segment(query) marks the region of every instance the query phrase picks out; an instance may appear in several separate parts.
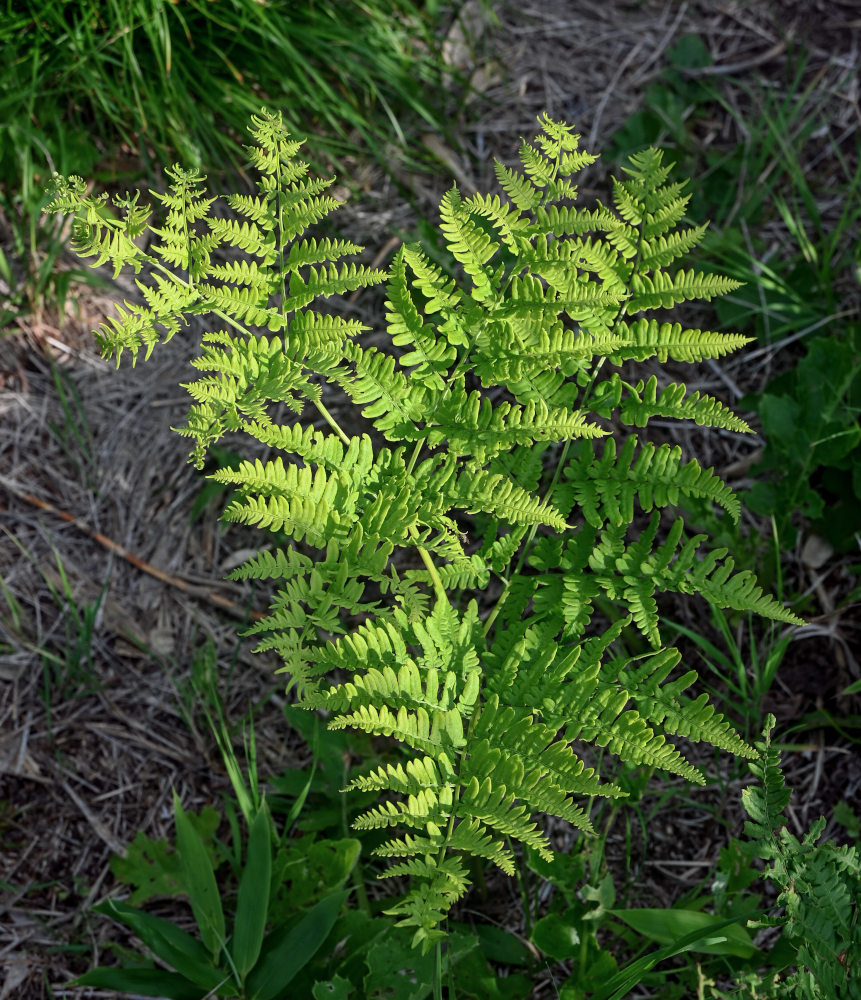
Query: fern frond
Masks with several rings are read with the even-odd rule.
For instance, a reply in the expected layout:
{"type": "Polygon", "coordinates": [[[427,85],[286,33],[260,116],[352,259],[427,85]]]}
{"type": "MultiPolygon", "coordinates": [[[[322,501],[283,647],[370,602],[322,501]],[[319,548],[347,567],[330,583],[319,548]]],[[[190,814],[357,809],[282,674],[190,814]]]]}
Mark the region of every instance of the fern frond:
{"type": "Polygon", "coordinates": [[[199,311],[210,311],[225,314],[242,323],[267,329],[272,332],[278,332],[286,326],[286,317],[278,309],[268,308],[269,290],[259,284],[243,288],[231,287],[227,285],[217,286],[204,283],[199,286],[201,294],[206,297],[199,311]]]}
{"type": "Polygon", "coordinates": [[[254,196],[234,194],[225,195],[225,201],[236,213],[255,223],[262,223],[264,229],[269,230],[274,227],[275,219],[271,199],[265,196],[254,196]]]}
{"type": "Polygon", "coordinates": [[[278,285],[270,269],[263,267],[255,261],[231,261],[223,265],[215,265],[209,269],[207,276],[237,285],[247,285],[261,296],[263,305],[267,302],[269,295],[273,293],[278,285]]]}
{"type": "Polygon", "coordinates": [[[305,310],[297,313],[289,323],[285,347],[285,351],[293,358],[300,360],[310,368],[323,374],[335,369],[342,356],[345,342],[354,340],[357,336],[369,328],[357,319],[305,310]]]}
{"type": "Polygon", "coordinates": [[[496,292],[494,276],[487,265],[500,248],[485,230],[472,221],[468,209],[464,204],[456,188],[452,188],[444,195],[440,205],[441,231],[446,239],[446,245],[456,260],[461,263],[473,282],[472,298],[478,302],[492,298],[496,292]]]}
{"type": "Polygon", "coordinates": [[[600,547],[594,551],[590,560],[598,583],[611,599],[620,600],[627,604],[641,629],[656,648],[660,645],[657,613],[652,596],[658,589],[700,595],[718,607],[750,612],[789,624],[802,625],[803,621],[777,601],[765,595],[750,571],[733,574],[734,562],[723,548],[714,550],[699,561],[696,554],[706,536],[700,535],[688,539],[680,547],[684,526],[682,519],[676,519],[664,543],[652,550],[659,519],[655,512],[648,528],[621,553],[615,546],[602,552],[600,547]]]}
{"type": "Polygon", "coordinates": [[[619,365],[625,360],[642,361],[654,356],[663,363],[670,359],[682,362],[697,362],[709,358],[718,358],[738,349],[754,339],[740,334],[728,334],[692,329],[684,329],[680,323],[660,322],[656,320],[641,318],[629,323],[622,319],[617,325],[617,332],[622,341],[619,348],[611,356],[612,363],[619,365]]]}
{"type": "Polygon", "coordinates": [[[541,399],[522,406],[503,402],[494,407],[488,398],[479,392],[467,392],[458,384],[436,408],[423,434],[431,447],[447,442],[450,453],[460,456],[469,455],[482,464],[504,451],[536,441],[556,441],[582,437],[599,437],[607,433],[604,429],[588,420],[584,413],[548,407],[541,399]]]}
{"type": "MultiPolygon", "coordinates": [[[[331,178],[314,178],[278,113],[252,117],[250,159],[259,174],[257,194],[228,197],[233,218],[216,218],[201,174],[171,167],[157,229],[137,195],[113,201],[88,195],[80,178],[56,179],[51,210],[75,213],[74,246],[81,255],[140,273],[140,303],[123,303],[98,332],[105,354],[149,353],[196,317],[212,317],[187,388],[193,404],[181,433],[192,439],[194,463],[203,466],[214,443],[230,432],[246,432],[268,451],[213,473],[212,481],[232,491],[224,518],[269,529],[279,537],[231,573],[233,580],[271,580],[275,594],[245,633],[279,655],[303,708],[324,711],[330,727],[395,739],[410,752],[349,783],[370,797],[356,828],[391,832],[376,853],[394,862],[384,875],[408,877],[412,885],[393,911],[424,948],[441,937],[440,923],[467,890],[470,857],[514,871],[512,838],[549,860],[553,852],[536,819],[551,814],[589,833],[588,800],[623,794],[579,757],[577,743],[592,742],[627,762],[704,780],[666,737],[700,740],[744,756],[754,753],[702,696],[689,695],[696,674],[679,670],[679,652],[662,647],[658,601],[663,592],[699,594],[716,605],[799,623],[721,549],[705,553],[702,535],[687,537],[680,517],[660,533],[660,511],[690,496],[716,504],[737,522],[739,501],[717,476],[671,444],[597,439],[621,423],[640,428],[658,416],[744,432],[750,428],[714,398],[605,369],[648,359],[685,362],[723,356],[748,340],[636,314],[729,292],[737,283],[689,267],[706,227],[684,224],[691,197],[656,149],[632,155],[606,206],[576,207],[576,172],[594,160],[570,125],[541,116],[539,136],[520,147],[520,170],[495,165],[504,196],[447,192],[440,207],[443,246],[430,258],[416,243],[400,248],[386,272],[348,259],[362,250],[351,241],[306,232],[336,208],[331,178]],[[360,343],[361,321],[315,309],[316,301],[387,281],[385,345],[360,343]],[[326,387],[337,386],[374,427],[367,435],[329,406],[326,387]],[[503,593],[487,617],[461,591],[486,589],[495,572],[503,593]],[[621,649],[621,633],[633,623],[654,650],[631,661],[621,649]],[[636,538],[636,506],[652,517],[636,538]],[[609,628],[595,625],[616,606],[609,628]],[[150,253],[135,243],[149,232],[150,253]]],[[[754,831],[788,872],[786,853],[808,851],[775,827],[784,802],[769,759],[762,772],[778,799],[766,803],[750,792],[754,831]]],[[[840,892],[836,864],[813,868],[811,899],[840,892]]],[[[835,939],[837,923],[806,914],[817,943],[835,939]]]]}
{"type": "Polygon", "coordinates": [[[542,192],[520,173],[505,166],[500,161],[495,160],[494,167],[495,173],[500,185],[510,199],[519,210],[533,210],[537,209],[543,198],[542,192]]]}
{"type": "Polygon", "coordinates": [[[632,295],[627,304],[629,314],[659,308],[669,309],[680,302],[703,299],[709,301],[716,296],[723,295],[740,287],[741,283],[731,278],[689,270],[681,270],[671,275],[662,270],[656,270],[650,275],[634,273],[631,277],[631,285],[632,295]]]}
{"type": "Polygon", "coordinates": [[[639,244],[639,234],[637,228],[620,219],[608,208],[601,206],[591,211],[569,206],[550,205],[540,206],[535,210],[535,223],[532,232],[537,235],[551,234],[557,237],[570,236],[580,236],[594,232],[605,234],[608,241],[626,260],[637,256],[639,244]]]}
{"type": "Polygon", "coordinates": [[[404,244],[403,249],[403,258],[414,273],[417,287],[427,300],[423,311],[429,316],[440,311],[445,317],[461,305],[463,298],[453,279],[449,277],[425,255],[419,244],[404,244]]]}
{"type": "MultiPolygon", "coordinates": [[[[497,329],[479,337],[476,346],[482,353],[475,363],[475,372],[485,387],[502,384],[512,387],[523,380],[539,378],[559,369],[567,376],[583,368],[596,356],[614,356],[623,343],[620,337],[610,333],[594,335],[584,330],[577,332],[564,328],[561,323],[543,324],[536,333],[518,331],[507,344],[497,329]]],[[[550,404],[549,394],[539,394],[535,398],[544,397],[544,402],[550,404]]]]}
{"type": "Polygon", "coordinates": [[[488,777],[481,781],[473,775],[463,788],[461,798],[455,805],[455,812],[462,818],[478,820],[482,825],[506,837],[511,837],[535,851],[546,860],[552,860],[553,855],[546,837],[531,818],[528,807],[518,802],[517,797],[501,784],[494,784],[488,777]]]}
{"type": "Polygon", "coordinates": [[[769,858],[774,856],[773,838],[784,824],[784,813],[791,796],[791,790],[787,788],[780,766],[780,753],[772,746],[771,735],[776,723],[774,716],[770,715],[766,718],[762,740],[756,743],[756,747],[759,752],[759,759],[747,765],[760,783],[749,786],[742,791],[742,803],[749,817],[745,825],[745,836],[751,840],[764,857],[769,858]]]}
{"type": "Polygon", "coordinates": [[[627,689],[639,713],[652,725],[659,726],[668,733],[720,747],[737,756],[754,758],[758,753],[741,739],[724,716],[708,703],[708,697],[705,693],[694,699],[685,698],[682,693],[694,683],[698,676],[695,670],[688,671],[670,683],[665,682],[682,657],[678,650],[669,648],[647,657],[643,665],[636,669],[629,665],[619,677],[619,682],[627,689]]]}
{"type": "Polygon", "coordinates": [[[177,429],[179,434],[195,439],[192,460],[198,468],[202,467],[208,448],[227,432],[247,428],[258,428],[256,436],[261,437],[259,428],[271,425],[266,408],[270,400],[279,400],[298,413],[302,408],[302,399],[313,398],[313,390],[301,365],[292,361],[284,350],[282,338],[238,337],[220,331],[204,335],[204,351],[190,363],[201,371],[212,373],[184,386],[196,403],[190,411],[187,425],[177,429]]]}
{"type": "Polygon", "coordinates": [[[426,952],[438,940],[445,937],[439,926],[452,906],[465,894],[468,883],[462,862],[457,857],[447,859],[443,865],[432,864],[437,869],[430,881],[420,881],[398,904],[384,912],[400,918],[395,926],[417,927],[411,943],[414,948],[419,947],[426,952]]]}
{"type": "Polygon", "coordinates": [[[437,339],[431,327],[423,323],[407,283],[404,249],[400,249],[392,264],[386,307],[388,314],[388,328],[394,346],[408,346],[413,349],[399,358],[400,364],[412,368],[411,377],[433,389],[442,390],[445,386],[445,376],[456,359],[456,350],[442,338],[437,339]]]}
{"type": "MultiPolygon", "coordinates": [[[[490,567],[478,553],[471,556],[460,558],[446,564],[437,567],[437,573],[445,589],[449,591],[484,589],[487,585],[490,573],[490,567]]],[[[428,570],[408,570],[404,575],[407,580],[414,580],[429,584],[433,582],[428,570]]]]}
{"type": "Polygon", "coordinates": [[[640,381],[634,386],[629,386],[627,398],[623,400],[619,415],[622,422],[628,425],[642,427],[646,425],[649,419],[656,417],[690,420],[700,426],[720,427],[743,433],[752,433],[749,425],[714,398],[696,391],[687,396],[687,388],[683,384],[671,383],[658,392],[658,382],[656,376],[652,376],[647,382],[640,381]]]}
{"type": "Polygon", "coordinates": [[[694,458],[683,466],[681,447],[664,444],[658,447],[649,442],[638,449],[637,435],[629,435],[618,455],[615,438],[607,438],[601,458],[596,458],[592,442],[584,442],[577,457],[564,468],[563,475],[569,484],[558,485],[554,498],[560,509],[570,510],[576,502],[588,523],[600,528],[607,519],[616,526],[633,523],[635,496],[641,509],[648,513],[654,509],[678,504],[681,495],[708,499],[722,506],[737,524],[740,513],[740,503],[731,489],[710,469],[702,469],[694,458]]]}
{"type": "Polygon", "coordinates": [[[166,169],[165,173],[170,183],[167,193],[151,192],[168,210],[164,224],[161,228],[151,227],[151,232],[161,240],[151,242],[151,250],[162,258],[165,262],[188,272],[189,279],[193,282],[207,272],[209,261],[209,254],[216,244],[217,239],[212,241],[195,233],[194,224],[208,217],[210,205],[217,199],[205,197],[205,177],[194,170],[186,170],[177,164],[166,169]]]}
{"type": "Polygon", "coordinates": [[[425,390],[419,385],[412,386],[403,374],[396,370],[396,359],[373,348],[363,349],[354,344],[345,344],[343,350],[344,359],[352,364],[354,373],[341,367],[332,371],[331,376],[358,405],[363,407],[362,413],[390,440],[415,439],[418,435],[418,427],[425,409],[425,390]]]}
{"type": "Polygon", "coordinates": [[[307,278],[303,278],[297,270],[291,273],[289,285],[289,296],[284,306],[290,310],[302,310],[316,298],[342,294],[363,287],[384,282],[387,277],[386,272],[378,269],[373,270],[354,263],[349,263],[339,267],[332,263],[328,268],[308,266],[307,278]]]}
{"type": "Polygon", "coordinates": [[[475,465],[468,464],[459,475],[446,483],[444,496],[451,506],[472,513],[480,511],[493,515],[512,525],[523,524],[545,524],[563,531],[567,524],[554,508],[531,493],[517,486],[503,476],[486,471],[475,465]]]}
{"type": "MultiPolygon", "coordinates": [[[[410,795],[404,800],[396,802],[388,801],[363,813],[354,820],[353,825],[357,830],[378,829],[396,826],[406,826],[419,829],[432,825],[438,827],[444,825],[450,816],[453,802],[451,789],[444,789],[439,797],[433,790],[423,789],[414,795],[410,795]]],[[[339,728],[337,718],[329,728],[339,728]]],[[[370,710],[366,715],[370,716],[374,710],[370,710]]],[[[383,716],[381,712],[381,725],[383,716]]]]}
{"type": "Polygon", "coordinates": [[[275,259],[275,238],[271,230],[263,229],[256,223],[244,222],[238,222],[232,219],[216,219],[209,222],[211,232],[221,244],[233,246],[259,258],[265,266],[271,266],[275,259]]]}
{"type": "MultiPolygon", "coordinates": [[[[707,224],[670,233],[668,236],[662,235],[642,240],[637,267],[640,272],[647,270],[658,270],[666,267],[675,260],[683,256],[700,243],[707,229],[707,224]]],[[[648,232],[654,229],[654,221],[651,225],[647,222],[643,232],[648,232]]]]}
{"type": "Polygon", "coordinates": [[[726,549],[715,549],[688,574],[688,592],[697,592],[711,603],[722,608],[730,608],[742,612],[752,612],[762,617],[798,626],[804,625],[805,621],[771,597],[765,595],[754,574],[748,570],[733,574],[734,560],[727,556],[726,549]]]}
{"type": "Polygon", "coordinates": [[[596,743],[628,763],[652,767],[678,774],[696,784],[705,785],[705,778],[697,768],[687,762],[676,748],[667,742],[663,734],[655,734],[636,709],[624,710],[630,696],[626,690],[615,691],[608,687],[599,690],[594,698],[585,706],[583,714],[576,722],[568,725],[564,736],[571,740],[578,739],[596,743]]]}
{"type": "Polygon", "coordinates": [[[445,784],[451,785],[455,776],[451,765],[442,753],[439,758],[445,761],[446,766],[441,770],[435,758],[426,756],[409,760],[405,766],[400,763],[383,765],[368,775],[355,778],[344,790],[377,791],[392,791],[404,794],[417,794],[426,788],[439,789],[445,784]]]}
{"type": "MultiPolygon", "coordinates": [[[[128,350],[132,357],[132,364],[136,363],[138,352],[143,349],[144,359],[148,360],[156,344],[160,342],[167,342],[180,330],[181,320],[173,313],[156,314],[152,310],[124,301],[122,305],[114,303],[115,315],[110,317],[95,330],[95,337],[103,357],[114,357],[118,367],[124,350],[128,350]]],[[[186,301],[179,290],[175,301],[186,301]]]]}
{"type": "MultiPolygon", "coordinates": [[[[504,784],[534,809],[566,819],[574,825],[591,832],[591,823],[581,808],[573,806],[567,796],[572,795],[617,797],[624,794],[617,786],[600,781],[594,769],[585,767],[566,741],[556,739],[557,728],[539,723],[527,705],[502,705],[494,694],[487,700],[478,723],[474,728],[469,760],[464,763],[461,775],[504,784]]],[[[508,700],[511,695],[507,690],[503,695],[508,700]]]]}
{"type": "Polygon", "coordinates": [[[362,246],[347,240],[335,240],[327,238],[321,240],[311,239],[304,239],[293,243],[284,264],[286,271],[293,271],[300,267],[338,261],[343,257],[361,252],[362,246]]]}
{"type": "Polygon", "coordinates": [[[236,483],[246,488],[224,509],[225,520],[257,525],[274,532],[282,531],[300,541],[304,538],[317,547],[324,548],[330,538],[343,535],[343,527],[351,518],[351,511],[337,509],[344,504],[349,504],[350,494],[345,491],[343,480],[336,476],[328,476],[321,467],[313,473],[310,469],[290,465],[285,469],[280,458],[264,465],[259,461],[242,463],[237,470],[225,469],[213,474],[213,478],[222,483],[236,483]],[[248,494],[245,490],[259,490],[258,495],[248,494]]]}

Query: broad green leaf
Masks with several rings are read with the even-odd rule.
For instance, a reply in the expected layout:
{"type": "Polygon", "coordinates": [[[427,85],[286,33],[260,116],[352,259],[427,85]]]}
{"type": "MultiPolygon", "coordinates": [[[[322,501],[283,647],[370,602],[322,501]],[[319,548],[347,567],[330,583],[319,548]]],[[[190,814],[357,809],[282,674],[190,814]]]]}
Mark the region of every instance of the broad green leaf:
{"type": "Polygon", "coordinates": [[[474,927],[464,924],[458,924],[449,922],[450,929],[467,933],[475,933],[478,938],[480,951],[488,960],[505,965],[528,965],[533,960],[533,955],[525,944],[523,939],[517,935],[491,924],[479,924],[474,927]]]}
{"type": "MultiPolygon", "coordinates": [[[[422,950],[411,946],[412,934],[405,928],[393,928],[391,932],[378,937],[367,951],[368,974],[364,978],[364,997],[368,1000],[423,1000],[431,995],[433,976],[434,955],[431,951],[423,955],[422,950]]],[[[477,949],[477,939],[471,934],[452,933],[447,936],[447,961],[453,967],[466,956],[477,949]]]]}
{"type": "Polygon", "coordinates": [[[275,859],[274,874],[276,884],[289,883],[287,894],[293,913],[320,899],[331,891],[342,888],[354,867],[360,852],[361,845],[357,838],[348,838],[336,841],[328,840],[313,841],[311,836],[305,836],[298,841],[280,849],[275,859]]]}
{"type": "Polygon", "coordinates": [[[551,913],[538,921],[533,929],[531,940],[542,952],[557,961],[562,961],[572,958],[580,951],[580,932],[577,925],[577,921],[569,914],[551,913]]]}
{"type": "Polygon", "coordinates": [[[352,890],[346,890],[329,895],[314,907],[299,923],[289,930],[280,930],[271,935],[264,944],[263,956],[247,980],[246,989],[250,1000],[275,1000],[303,967],[311,960],[328,935],[337,918],[339,910],[352,890]]]}
{"type": "Polygon", "coordinates": [[[747,931],[737,923],[726,924],[709,914],[691,910],[675,909],[644,908],[642,909],[614,910],[607,911],[645,936],[661,944],[673,944],[693,933],[699,933],[700,937],[690,950],[717,955],[732,955],[743,958],[750,957],[757,951],[747,931]]]}
{"type": "Polygon", "coordinates": [[[258,959],[263,941],[268,910],[271,879],[271,851],[269,810],[264,804],[258,811],[250,830],[246,862],[240,881],[232,947],[232,954],[237,971],[243,981],[258,959]]]}
{"type": "Polygon", "coordinates": [[[102,989],[121,991],[127,994],[133,994],[163,998],[167,1000],[201,1000],[201,988],[178,974],[158,969],[126,969],[107,967],[97,967],[74,981],[71,985],[90,986],[102,989]]]}
{"type": "MultiPolygon", "coordinates": [[[[716,921],[707,929],[698,929],[671,944],[632,962],[603,984],[590,1000],[621,1000],[642,981],[646,974],[658,964],[666,959],[690,950],[705,936],[718,933],[736,922],[735,920],[716,921]]],[[[760,915],[762,911],[751,910],[737,916],[738,921],[745,920],[760,915]]]]}
{"type": "Polygon", "coordinates": [[[208,990],[212,989],[224,980],[224,972],[213,966],[210,955],[200,941],[170,922],[137,909],[121,901],[107,900],[93,908],[98,912],[108,915],[130,927],[153,953],[189,980],[208,990]]]}
{"type": "Polygon", "coordinates": [[[354,990],[352,983],[348,980],[337,975],[328,981],[322,981],[315,983],[312,989],[312,994],[315,1000],[347,1000],[348,997],[354,990]]]}
{"type": "Polygon", "coordinates": [[[225,921],[218,889],[211,862],[201,838],[184,811],[178,796],[174,791],[175,822],[177,842],[181,863],[184,883],[196,921],[205,945],[216,959],[225,941],[225,921]]]}
{"type": "MultiPolygon", "coordinates": [[[[533,995],[533,983],[531,977],[521,974],[500,976],[491,968],[479,945],[458,961],[454,974],[457,1000],[526,1000],[533,995]]],[[[479,931],[492,925],[479,925],[475,928],[479,931]]]]}

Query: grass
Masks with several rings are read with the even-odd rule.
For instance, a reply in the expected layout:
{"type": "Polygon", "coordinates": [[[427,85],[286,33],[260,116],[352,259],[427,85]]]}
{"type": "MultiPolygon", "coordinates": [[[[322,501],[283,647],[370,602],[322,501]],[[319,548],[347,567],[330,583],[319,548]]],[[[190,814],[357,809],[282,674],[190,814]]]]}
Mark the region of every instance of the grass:
{"type": "Polygon", "coordinates": [[[46,634],[31,635],[34,628],[39,628],[41,617],[37,614],[33,622],[29,620],[21,604],[6,584],[0,579],[0,591],[5,607],[0,606],[0,627],[3,635],[12,641],[0,643],[0,653],[13,655],[25,650],[37,655],[41,665],[40,695],[44,707],[47,731],[50,737],[55,706],[70,700],[84,697],[100,689],[93,648],[109,580],[105,581],[94,600],[82,601],[76,596],[59,551],[52,545],[56,568],[40,567],[32,554],[14,536],[10,536],[24,558],[39,569],[57,612],[53,628],[46,634]]]}
{"type": "Polygon", "coordinates": [[[55,268],[64,240],[55,225],[41,220],[46,185],[52,171],[81,174],[102,183],[132,182],[155,174],[154,168],[177,159],[222,175],[243,172],[246,121],[264,103],[281,109],[293,134],[321,136],[309,149],[311,157],[348,175],[351,157],[418,168],[408,141],[421,129],[449,136],[446,84],[452,77],[442,61],[440,28],[448,9],[438,0],[335,0],[295,3],[288,0],[187,0],[181,4],[156,0],[86,0],[71,5],[63,0],[6,0],[0,30],[4,58],[0,73],[0,211],[10,229],[11,255],[0,254],[0,279],[6,286],[8,303],[0,313],[0,329],[14,319],[48,306],[62,310],[70,283],[82,275],[55,268]]]}
{"type": "Polygon", "coordinates": [[[780,666],[793,637],[791,631],[775,637],[773,627],[764,639],[759,638],[753,619],[750,615],[734,629],[723,610],[713,606],[712,619],[722,639],[721,647],[716,645],[700,632],[674,622],[666,622],[670,629],[687,638],[696,648],[700,660],[715,678],[714,687],[705,681],[706,689],[719,696],[727,706],[734,724],[739,727],[746,741],[751,743],[760,732],[763,715],[763,700],[771,689],[780,666]]]}

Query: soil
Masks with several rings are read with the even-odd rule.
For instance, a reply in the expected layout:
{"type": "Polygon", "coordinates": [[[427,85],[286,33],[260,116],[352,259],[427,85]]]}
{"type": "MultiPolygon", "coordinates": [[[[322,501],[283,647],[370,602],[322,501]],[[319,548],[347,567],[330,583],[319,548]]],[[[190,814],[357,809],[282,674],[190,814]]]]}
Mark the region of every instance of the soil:
{"type": "MultiPolygon", "coordinates": [[[[188,343],[200,331],[186,330],[142,367],[115,370],[100,359],[90,333],[116,300],[135,293],[120,282],[100,292],[78,287],[63,317],[31,314],[0,340],[0,981],[0,1000],[97,997],[107,994],[64,984],[102,959],[117,930],[89,909],[117,886],[108,863],[141,829],[152,837],[171,835],[173,789],[189,809],[220,801],[230,782],[196,694],[210,654],[226,718],[239,725],[253,705],[260,775],[276,775],[308,758],[302,738],[285,725],[283,684],[273,658],[236,639],[236,628],[249,606],[266,606],[260,595],[223,577],[255,543],[254,534],[217,522],[217,501],[207,500],[201,476],[186,464],[185,443],[169,430],[184,417],[188,343]]],[[[667,69],[670,49],[686,34],[699,36],[715,60],[708,72],[737,82],[725,92],[742,114],[754,87],[783,87],[803,52],[803,72],[821,98],[822,129],[839,137],[857,167],[859,124],[858,69],[861,10],[857,2],[671,2],[667,0],[532,0],[492,5],[499,23],[489,24],[476,0],[468,0],[472,42],[465,49],[450,32],[451,54],[469,71],[475,88],[455,121],[460,150],[437,135],[423,140],[444,165],[435,176],[389,178],[372,164],[361,165],[363,194],[351,194],[338,220],[342,234],[368,246],[368,258],[391,254],[393,238],[413,229],[416,209],[429,216],[454,177],[464,187],[494,191],[493,158],[514,163],[520,136],[533,136],[538,112],[576,122],[587,147],[595,150],[643,104],[645,89],[667,69]],[[402,195],[402,185],[413,193],[412,209],[402,195]]],[[[849,558],[829,554],[820,566],[804,560],[803,538],[785,570],[784,589],[810,595],[805,614],[811,625],[799,632],[761,706],[777,715],[782,735],[796,744],[786,761],[796,833],[821,814],[829,818],[826,835],[843,836],[831,813],[841,799],[860,808],[861,768],[857,746],[860,700],[839,694],[859,676],[859,606],[845,601],[856,581],[849,558]]],[[[742,829],[738,792],[747,779],[737,765],[708,755],[703,762],[713,781],[702,791],[678,786],[635,848],[615,826],[607,842],[607,862],[633,903],[667,905],[707,878],[727,837],[742,829]]],[[[685,369],[684,380],[733,404],[782,364],[776,357],[754,367],[743,358],[685,369]]],[[[742,483],[754,444],[696,428],[684,428],[673,439],[742,483]]],[[[515,885],[499,879],[496,917],[513,931],[524,931],[515,885]]],[[[743,141],[729,108],[718,109],[703,142],[743,141]]],[[[668,616],[712,636],[704,605],[669,607],[668,616]]],[[[534,1000],[556,997],[565,969],[549,967],[535,985],[534,1000]]],[[[351,306],[372,325],[380,316],[379,297],[359,295],[351,306]]],[[[604,196],[607,173],[597,167],[580,187],[584,194],[604,196]]],[[[640,803],[646,809],[671,787],[664,781],[640,803]]],[[[842,206],[822,202],[826,226],[842,206]]],[[[768,536],[769,526],[749,517],[750,530],[768,536]]],[[[687,662],[699,666],[696,650],[682,646],[687,662]]],[[[741,654],[750,661],[749,640],[740,632],[741,654]]],[[[857,289],[848,306],[859,319],[857,289]]],[[[715,679],[718,697],[731,694],[715,679]]]]}

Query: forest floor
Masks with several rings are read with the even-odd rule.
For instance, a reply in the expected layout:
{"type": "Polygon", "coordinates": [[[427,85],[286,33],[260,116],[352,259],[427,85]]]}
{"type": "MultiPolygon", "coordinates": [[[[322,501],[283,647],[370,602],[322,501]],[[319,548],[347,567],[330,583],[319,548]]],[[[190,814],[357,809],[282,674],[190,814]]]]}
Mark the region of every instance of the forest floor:
{"type": "MultiPolygon", "coordinates": [[[[134,292],[120,282],[111,291],[80,290],[64,316],[32,316],[0,341],[0,767],[0,1000],[96,997],[98,992],[63,985],[96,962],[112,929],[89,910],[114,884],[108,861],[142,830],[154,838],[171,833],[173,789],[189,808],[216,801],[230,783],[194,691],[212,648],[226,719],[242,720],[253,705],[260,774],[275,774],[308,759],[303,740],[284,726],[282,684],[270,655],[251,655],[222,599],[232,602],[239,615],[261,595],[222,579],[254,542],[251,533],[222,525],[201,476],[186,463],[186,444],[169,429],[184,417],[187,343],[181,335],[143,366],[116,370],[100,359],[90,333],[116,301],[134,292]]],[[[753,86],[784,85],[795,39],[804,39],[807,77],[823,87],[822,128],[856,128],[847,154],[857,156],[859,103],[828,83],[858,59],[858,5],[812,0],[774,4],[601,0],[523,0],[498,6],[498,27],[476,21],[472,51],[451,50],[471,68],[476,91],[457,119],[460,152],[433,135],[425,140],[446,165],[437,176],[390,178],[374,165],[356,165],[363,186],[338,213],[341,233],[368,247],[368,259],[391,253],[394,237],[415,231],[416,217],[397,187],[402,183],[429,219],[453,176],[465,188],[494,191],[493,157],[514,163],[520,138],[534,136],[539,111],[575,123],[593,152],[642,106],[644,92],[667,68],[667,53],[684,35],[697,35],[715,59],[713,70],[753,86]]],[[[853,582],[847,557],[815,565],[801,543],[784,557],[784,590],[811,595],[806,614],[813,624],[792,642],[764,705],[786,728],[826,707],[836,718],[861,711],[856,700],[837,701],[837,692],[858,678],[859,606],[840,607],[853,582]]],[[[667,905],[704,878],[729,832],[742,828],[738,792],[746,778],[732,762],[708,757],[705,767],[724,776],[703,792],[684,791],[656,809],[646,848],[613,833],[606,855],[639,905],[667,905]]],[[[795,790],[792,818],[799,832],[842,799],[858,802],[861,774],[857,743],[832,727],[805,728],[787,762],[787,781],[795,790]]],[[[719,395],[730,405],[761,386],[784,362],[777,355],[750,366],[743,355],[722,361],[720,377],[708,365],[685,370],[686,383],[719,395]]],[[[679,433],[678,440],[739,486],[760,439],[737,441],[697,428],[679,433]]],[[[669,608],[670,616],[693,628],[712,629],[704,605],[669,608]]],[[[738,128],[736,119],[717,113],[703,142],[730,143],[738,128]]],[[[379,319],[379,299],[367,292],[351,304],[370,324],[379,319]]],[[[593,168],[580,193],[606,198],[607,172],[593,168]]],[[[516,886],[499,883],[500,899],[509,901],[514,931],[519,907],[516,886]]],[[[552,969],[535,987],[536,1000],[555,996],[552,969]]],[[[749,530],[768,533],[768,525],[750,517],[749,530]]]]}

